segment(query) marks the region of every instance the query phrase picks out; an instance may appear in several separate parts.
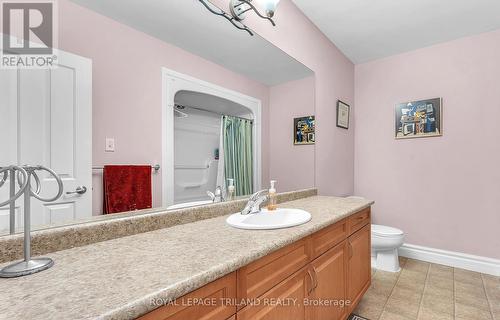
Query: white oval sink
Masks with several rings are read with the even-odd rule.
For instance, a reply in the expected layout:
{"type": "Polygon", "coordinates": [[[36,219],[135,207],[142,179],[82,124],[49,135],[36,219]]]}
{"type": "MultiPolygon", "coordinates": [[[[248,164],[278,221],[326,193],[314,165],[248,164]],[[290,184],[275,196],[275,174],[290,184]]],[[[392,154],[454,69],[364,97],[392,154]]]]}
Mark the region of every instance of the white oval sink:
{"type": "Polygon", "coordinates": [[[261,212],[254,214],[243,215],[239,212],[228,217],[226,221],[229,225],[235,228],[257,230],[287,228],[303,224],[311,220],[311,213],[299,209],[279,208],[271,212],[265,208],[261,212]]]}

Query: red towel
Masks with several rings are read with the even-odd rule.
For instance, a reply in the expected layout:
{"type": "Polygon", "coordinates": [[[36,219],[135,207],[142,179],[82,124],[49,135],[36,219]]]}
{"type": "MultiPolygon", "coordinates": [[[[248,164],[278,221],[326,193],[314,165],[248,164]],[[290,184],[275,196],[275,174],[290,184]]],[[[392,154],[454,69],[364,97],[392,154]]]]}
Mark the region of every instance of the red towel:
{"type": "Polygon", "coordinates": [[[104,214],[109,214],[144,209],[152,208],[151,166],[108,165],[110,166],[104,166],[103,178],[104,190],[104,214]]]}

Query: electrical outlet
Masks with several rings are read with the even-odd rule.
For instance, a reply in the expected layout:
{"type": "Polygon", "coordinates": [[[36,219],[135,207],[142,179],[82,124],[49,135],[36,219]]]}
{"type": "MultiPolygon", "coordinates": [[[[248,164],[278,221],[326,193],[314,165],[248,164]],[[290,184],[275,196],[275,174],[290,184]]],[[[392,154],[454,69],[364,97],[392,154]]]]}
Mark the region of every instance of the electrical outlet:
{"type": "Polygon", "coordinates": [[[115,152],[115,139],[113,138],[106,138],[105,147],[105,152],[115,152]]]}

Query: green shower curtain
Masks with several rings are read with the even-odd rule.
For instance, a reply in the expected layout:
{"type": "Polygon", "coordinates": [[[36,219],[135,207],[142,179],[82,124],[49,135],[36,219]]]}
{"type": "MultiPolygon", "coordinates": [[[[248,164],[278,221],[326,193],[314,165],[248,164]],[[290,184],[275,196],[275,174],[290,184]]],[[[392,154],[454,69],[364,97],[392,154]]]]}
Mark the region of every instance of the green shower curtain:
{"type": "Polygon", "coordinates": [[[225,168],[226,187],[227,185],[227,179],[234,179],[235,187],[235,196],[250,195],[253,191],[253,166],[252,121],[232,116],[223,116],[222,120],[223,126],[224,170],[225,168]]]}

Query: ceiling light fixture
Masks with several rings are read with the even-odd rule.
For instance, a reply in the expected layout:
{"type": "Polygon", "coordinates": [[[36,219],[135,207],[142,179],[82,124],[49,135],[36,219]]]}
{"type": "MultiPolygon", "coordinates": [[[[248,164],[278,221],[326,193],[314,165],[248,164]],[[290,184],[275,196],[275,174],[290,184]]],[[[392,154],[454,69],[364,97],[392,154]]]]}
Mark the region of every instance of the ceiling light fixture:
{"type": "Polygon", "coordinates": [[[274,26],[276,25],[272,18],[274,15],[278,4],[280,0],[255,0],[259,6],[264,8],[266,13],[265,15],[261,14],[257,8],[252,4],[252,0],[231,0],[230,5],[230,10],[234,18],[240,21],[245,19],[246,16],[246,12],[252,10],[260,17],[269,21],[274,26]]]}
{"type": "Polygon", "coordinates": [[[276,25],[273,19],[278,4],[280,0],[253,0],[266,11],[265,15],[261,14],[257,8],[253,5],[252,0],[231,0],[230,5],[230,9],[231,15],[217,7],[208,0],[199,0],[210,12],[218,16],[224,17],[226,19],[238,29],[248,32],[252,36],[255,34],[244,24],[240,21],[244,20],[248,11],[252,10],[261,18],[269,21],[274,26],[276,25]]]}
{"type": "Polygon", "coordinates": [[[252,31],[245,25],[235,18],[214,5],[209,1],[207,0],[199,0],[205,7],[208,10],[212,13],[218,16],[220,16],[226,19],[238,29],[248,32],[252,37],[254,35],[252,31]]]}

